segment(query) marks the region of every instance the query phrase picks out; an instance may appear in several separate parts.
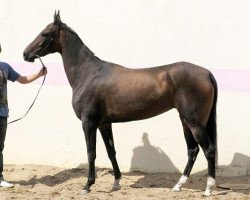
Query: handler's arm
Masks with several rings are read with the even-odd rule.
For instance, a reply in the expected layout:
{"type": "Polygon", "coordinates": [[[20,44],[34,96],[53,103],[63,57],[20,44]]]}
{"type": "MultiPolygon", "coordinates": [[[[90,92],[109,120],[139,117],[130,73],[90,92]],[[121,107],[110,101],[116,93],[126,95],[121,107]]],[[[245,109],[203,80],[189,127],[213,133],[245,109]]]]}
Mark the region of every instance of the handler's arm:
{"type": "Polygon", "coordinates": [[[18,82],[22,84],[26,84],[32,82],[42,76],[46,74],[47,74],[47,69],[45,68],[41,68],[39,72],[29,76],[24,76],[20,75],[20,76],[17,80],[18,82]]]}

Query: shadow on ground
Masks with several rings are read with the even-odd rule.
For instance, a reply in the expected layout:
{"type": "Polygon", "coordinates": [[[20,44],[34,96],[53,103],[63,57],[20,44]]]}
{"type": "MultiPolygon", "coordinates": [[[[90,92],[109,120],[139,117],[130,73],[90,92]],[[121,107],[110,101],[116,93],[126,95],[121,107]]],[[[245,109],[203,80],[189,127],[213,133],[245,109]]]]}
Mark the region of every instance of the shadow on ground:
{"type": "MultiPolygon", "coordinates": [[[[142,137],[143,145],[135,148],[133,151],[133,156],[131,162],[131,170],[127,173],[122,173],[123,176],[137,176],[141,177],[131,184],[130,187],[137,188],[172,188],[177,182],[181,175],[177,168],[167,155],[167,154],[157,147],[152,145],[149,140],[147,133],[144,133],[142,137]],[[167,171],[169,172],[157,173],[152,171],[167,171]],[[149,172],[141,172],[140,169],[143,169],[149,172]]],[[[220,175],[231,174],[237,174],[238,176],[231,177],[221,176],[217,176],[217,184],[221,187],[214,190],[220,191],[219,195],[225,195],[232,190],[236,192],[249,195],[250,191],[250,157],[236,152],[230,165],[218,166],[218,171],[220,175]]],[[[83,177],[87,177],[88,172],[87,168],[88,164],[82,164],[76,168],[63,170],[53,175],[46,175],[40,178],[35,176],[26,181],[17,181],[12,183],[26,186],[30,185],[43,184],[52,187],[63,183],[69,180],[75,179],[83,177]]],[[[194,174],[188,179],[188,183],[184,185],[184,188],[192,189],[200,191],[204,191],[206,184],[206,170],[194,174]]],[[[99,177],[108,174],[113,174],[111,169],[96,168],[99,177]]]]}
{"type": "Polygon", "coordinates": [[[147,172],[156,172],[154,171],[163,172],[175,172],[180,173],[180,172],[175,166],[168,156],[165,154],[163,150],[158,147],[152,145],[149,140],[148,135],[147,133],[143,133],[142,140],[143,145],[137,147],[133,150],[133,154],[131,162],[131,166],[130,171],[136,171],[142,169],[147,172]]]}
{"type": "MultiPolygon", "coordinates": [[[[144,133],[142,137],[143,145],[138,147],[133,150],[134,154],[132,158],[131,165],[131,171],[125,175],[135,175],[142,176],[144,177],[139,179],[130,187],[141,188],[172,188],[176,184],[179,179],[181,175],[177,168],[165,153],[160,149],[150,144],[149,138],[147,133],[144,133]],[[155,170],[156,171],[167,171],[169,172],[157,173],[153,173],[151,172],[155,170]],[[138,169],[146,169],[144,170],[152,173],[140,172],[138,169]]],[[[250,157],[236,152],[231,163],[232,164],[219,166],[217,172],[219,175],[217,178],[217,185],[220,186],[214,190],[223,191],[220,195],[226,195],[228,190],[232,190],[241,193],[246,194],[250,194],[250,157]],[[227,177],[228,174],[234,174],[234,177],[227,177]]],[[[206,184],[207,174],[207,170],[205,170],[191,175],[184,187],[187,188],[201,191],[205,190],[206,184]]]]}
{"type": "Polygon", "coordinates": [[[27,181],[19,181],[13,182],[11,183],[18,184],[25,186],[31,185],[42,184],[52,187],[56,185],[60,184],[70,179],[73,179],[85,176],[87,176],[87,170],[82,168],[72,168],[74,169],[70,169],[64,170],[56,174],[52,175],[47,175],[40,178],[38,178],[35,176],[30,179],[27,181]]]}

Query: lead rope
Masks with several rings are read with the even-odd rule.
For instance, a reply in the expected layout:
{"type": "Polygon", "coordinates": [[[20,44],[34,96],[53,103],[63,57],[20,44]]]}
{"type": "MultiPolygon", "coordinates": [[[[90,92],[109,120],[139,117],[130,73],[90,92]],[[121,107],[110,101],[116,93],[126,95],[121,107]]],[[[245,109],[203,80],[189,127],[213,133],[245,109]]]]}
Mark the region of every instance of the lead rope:
{"type": "MultiPolygon", "coordinates": [[[[41,85],[32,103],[26,112],[23,116],[19,118],[9,122],[6,124],[11,124],[20,120],[24,118],[29,112],[33,106],[39,94],[41,89],[44,84],[46,78],[46,74],[45,74],[41,85]]],[[[43,67],[43,69],[44,71],[46,67],[45,66],[40,57],[41,56],[36,55],[36,57],[38,57],[43,67]]]]}

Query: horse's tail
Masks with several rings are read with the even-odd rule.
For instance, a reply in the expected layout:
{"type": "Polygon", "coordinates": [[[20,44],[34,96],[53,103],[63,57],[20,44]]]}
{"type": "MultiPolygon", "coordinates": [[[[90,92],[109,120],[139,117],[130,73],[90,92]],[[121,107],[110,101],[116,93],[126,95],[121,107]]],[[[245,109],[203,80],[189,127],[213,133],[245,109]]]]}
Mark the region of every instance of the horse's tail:
{"type": "Polygon", "coordinates": [[[214,87],[214,94],[213,103],[210,114],[207,124],[207,132],[209,137],[215,148],[215,164],[217,167],[218,159],[217,141],[217,131],[216,114],[216,108],[218,92],[218,89],[216,81],[212,73],[210,71],[209,79],[210,77],[211,82],[214,87]]]}

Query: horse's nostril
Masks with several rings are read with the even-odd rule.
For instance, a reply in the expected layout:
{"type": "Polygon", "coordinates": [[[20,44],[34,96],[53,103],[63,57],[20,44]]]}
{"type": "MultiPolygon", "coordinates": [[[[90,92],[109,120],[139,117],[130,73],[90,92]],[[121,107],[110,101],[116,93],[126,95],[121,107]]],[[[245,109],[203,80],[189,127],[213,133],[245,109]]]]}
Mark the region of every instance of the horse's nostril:
{"type": "Polygon", "coordinates": [[[24,61],[25,60],[27,60],[28,55],[25,51],[23,54],[24,61]]]}

